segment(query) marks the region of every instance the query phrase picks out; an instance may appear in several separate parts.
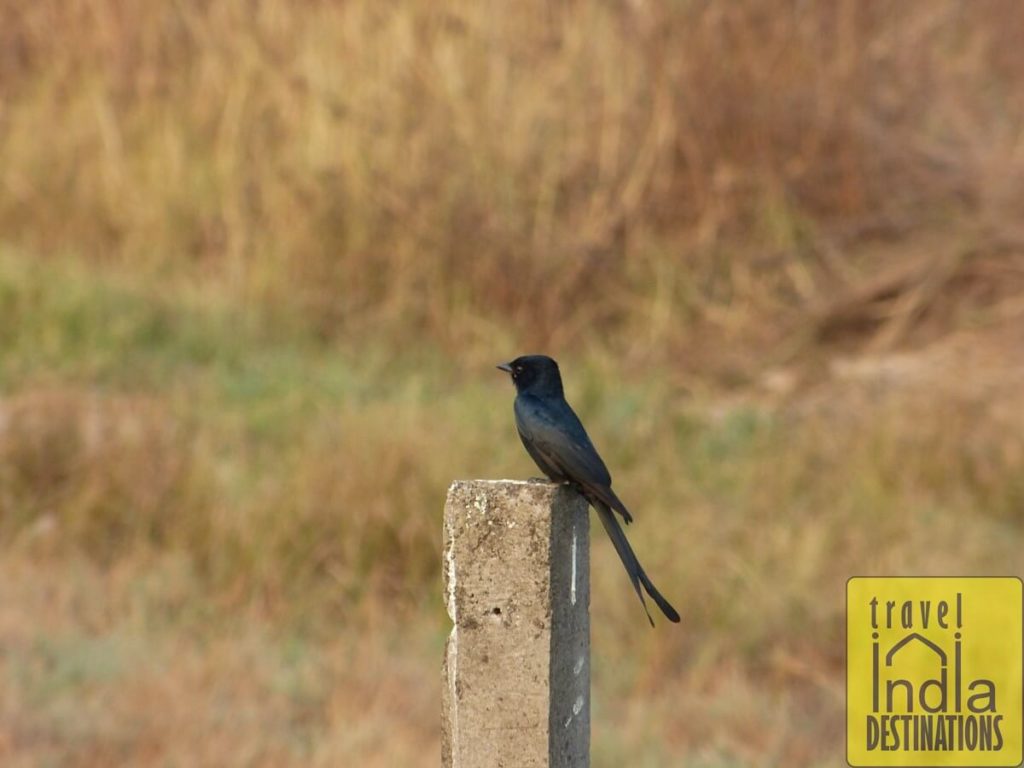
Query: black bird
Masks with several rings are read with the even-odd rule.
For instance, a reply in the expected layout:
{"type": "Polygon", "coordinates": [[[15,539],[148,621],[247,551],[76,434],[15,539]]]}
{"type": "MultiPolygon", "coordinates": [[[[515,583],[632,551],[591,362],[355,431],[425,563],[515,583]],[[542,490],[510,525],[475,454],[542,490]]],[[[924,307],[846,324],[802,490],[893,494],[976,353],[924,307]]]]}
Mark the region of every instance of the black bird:
{"type": "Polygon", "coordinates": [[[641,584],[669,620],[679,622],[679,614],[657,590],[641,566],[613,512],[618,512],[628,525],[633,517],[611,488],[611,477],[604,463],[594,447],[578,417],[565,399],[558,365],[551,357],[530,354],[496,366],[510,374],[517,390],[514,408],[517,431],[527,451],[542,471],[554,482],[570,484],[579,491],[596,510],[622,561],[650,622],[654,624],[641,590],[641,584]]]}

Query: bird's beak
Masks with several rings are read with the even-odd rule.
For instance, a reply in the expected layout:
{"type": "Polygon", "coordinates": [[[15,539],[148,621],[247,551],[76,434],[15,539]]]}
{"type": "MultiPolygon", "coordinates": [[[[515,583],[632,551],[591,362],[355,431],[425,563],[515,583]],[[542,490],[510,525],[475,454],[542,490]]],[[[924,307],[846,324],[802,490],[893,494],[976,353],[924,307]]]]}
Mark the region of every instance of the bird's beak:
{"type": "Polygon", "coordinates": [[[511,374],[512,372],[512,368],[510,363],[503,363],[496,366],[498,369],[511,374]]]}

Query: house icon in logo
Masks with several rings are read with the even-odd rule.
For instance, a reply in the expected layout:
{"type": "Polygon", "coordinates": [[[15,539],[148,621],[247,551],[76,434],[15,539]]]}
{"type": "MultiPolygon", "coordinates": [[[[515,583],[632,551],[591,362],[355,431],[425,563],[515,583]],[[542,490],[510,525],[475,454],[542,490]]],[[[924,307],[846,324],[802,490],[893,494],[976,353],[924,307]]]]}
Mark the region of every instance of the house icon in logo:
{"type": "MultiPolygon", "coordinates": [[[[915,712],[915,701],[923,711],[933,713],[946,711],[948,702],[949,674],[948,655],[942,647],[918,632],[913,632],[896,642],[885,655],[885,667],[891,670],[896,662],[895,656],[912,643],[918,643],[937,657],[939,670],[936,678],[925,678],[926,671],[917,664],[913,665],[915,674],[902,678],[888,677],[885,681],[885,711],[891,713],[896,710],[897,690],[904,697],[906,713],[915,712]],[[938,702],[929,702],[929,691],[938,690],[938,702]]],[[[879,661],[880,650],[878,639],[879,635],[876,631],[873,636],[873,677],[872,700],[874,712],[880,713],[882,677],[879,661]]],[[[958,709],[960,698],[960,667],[961,633],[957,631],[955,649],[955,698],[958,709]]]]}

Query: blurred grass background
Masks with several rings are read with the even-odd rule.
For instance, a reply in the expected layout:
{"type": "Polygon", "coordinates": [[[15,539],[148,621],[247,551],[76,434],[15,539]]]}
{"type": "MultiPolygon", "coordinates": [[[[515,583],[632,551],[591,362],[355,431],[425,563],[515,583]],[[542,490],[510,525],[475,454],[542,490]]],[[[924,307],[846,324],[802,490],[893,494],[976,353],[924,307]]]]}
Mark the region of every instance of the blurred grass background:
{"type": "Polygon", "coordinates": [[[848,575],[1024,573],[1024,224],[1024,6],[1009,0],[909,3],[640,0],[544,3],[186,0],[168,5],[118,0],[0,2],[0,759],[9,766],[210,765],[435,765],[439,755],[440,655],[446,630],[438,566],[442,501],[452,478],[535,475],[511,425],[512,387],[492,365],[522,352],[546,351],[561,361],[568,389],[639,521],[630,533],[644,563],[684,616],[682,627],[648,630],[608,542],[594,536],[594,765],[831,766],[843,762],[843,598],[848,575]]]}

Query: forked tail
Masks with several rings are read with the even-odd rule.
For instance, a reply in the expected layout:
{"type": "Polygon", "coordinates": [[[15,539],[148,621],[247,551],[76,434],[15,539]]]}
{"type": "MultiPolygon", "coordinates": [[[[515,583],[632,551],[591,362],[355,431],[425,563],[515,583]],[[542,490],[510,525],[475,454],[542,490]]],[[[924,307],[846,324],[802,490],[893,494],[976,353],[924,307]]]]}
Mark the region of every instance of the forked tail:
{"type": "Polygon", "coordinates": [[[680,615],[655,587],[641,566],[612,510],[600,500],[590,499],[627,572],[652,626],[654,623],[641,590],[641,585],[670,621],[679,623],[680,615]]]}

